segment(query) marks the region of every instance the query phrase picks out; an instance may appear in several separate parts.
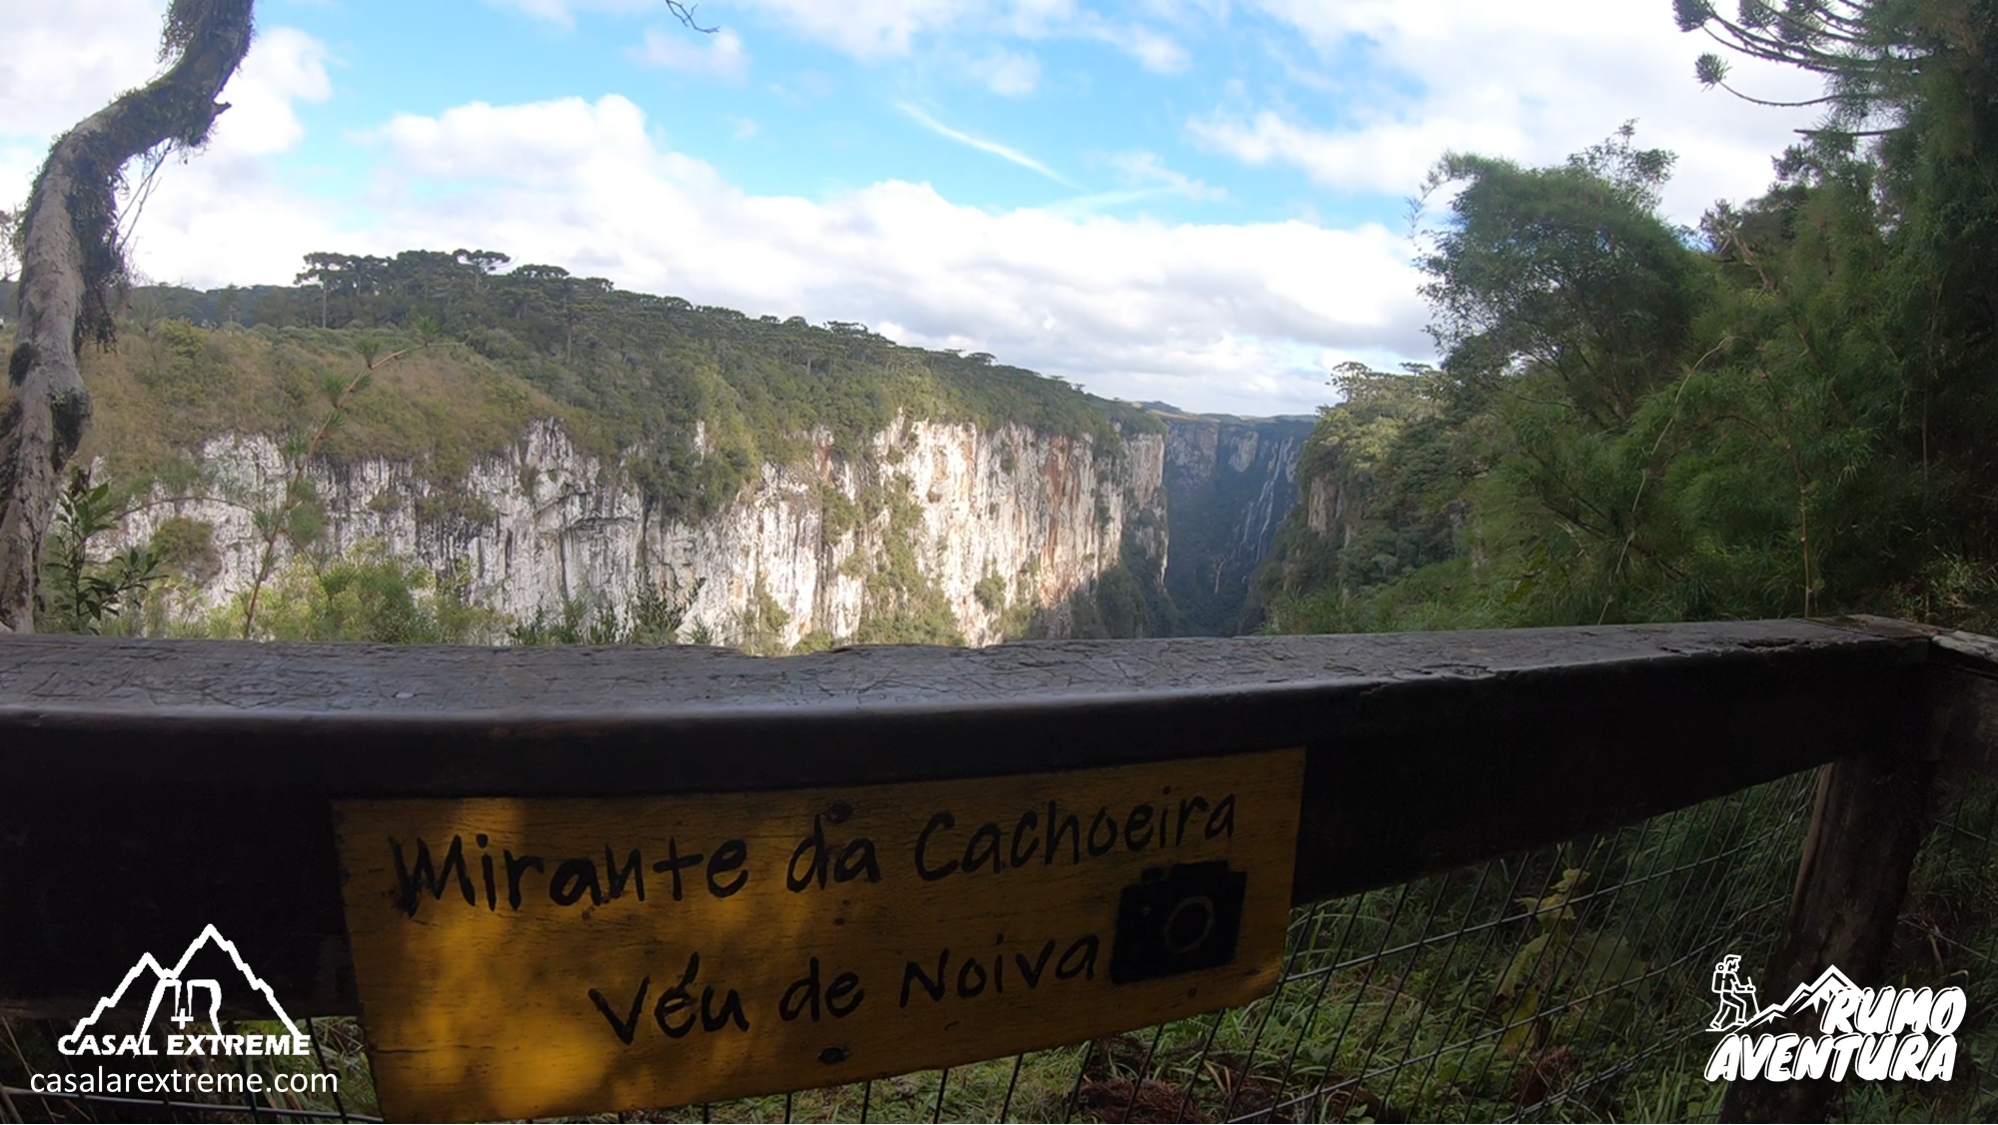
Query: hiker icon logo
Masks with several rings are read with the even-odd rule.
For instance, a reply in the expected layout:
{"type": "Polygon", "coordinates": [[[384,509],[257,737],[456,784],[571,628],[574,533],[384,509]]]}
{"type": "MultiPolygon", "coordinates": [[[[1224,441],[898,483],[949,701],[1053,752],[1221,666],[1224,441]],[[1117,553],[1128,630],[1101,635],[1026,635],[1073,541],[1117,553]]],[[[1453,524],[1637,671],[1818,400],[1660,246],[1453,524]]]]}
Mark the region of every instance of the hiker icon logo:
{"type": "Polygon", "coordinates": [[[303,1055],[310,1052],[310,1041],[285,1011],[269,985],[254,973],[236,946],[209,924],[171,966],[164,965],[149,952],[143,954],[111,993],[99,1000],[91,1013],[57,1041],[57,1050],[69,1056],[202,1056],[303,1055]],[[235,1012],[250,1012],[278,1023],[285,1031],[278,1034],[242,1034],[226,1030],[221,1013],[225,1003],[235,1012]]]}
{"type": "Polygon", "coordinates": [[[1710,1081],[1756,1080],[1782,1081],[1824,1078],[1842,1082],[1849,1074],[1863,1080],[1951,1080],[1956,1052],[1954,1033],[1963,1021],[1967,1002],[1963,988],[1860,988],[1835,966],[1828,966],[1814,981],[1798,985],[1782,1002],[1758,1008],[1754,982],[1741,974],[1741,957],[1730,953],[1714,965],[1711,982],[1718,1008],[1707,1030],[1724,1034],[1710,1056],[1704,1075],[1710,1081]],[[1794,1022],[1817,1033],[1787,1030],[1794,1022]]]}
{"type": "Polygon", "coordinates": [[[1730,1032],[1746,1025],[1757,1012],[1755,987],[1752,981],[1739,976],[1740,959],[1739,955],[1729,954],[1714,968],[1712,988],[1719,998],[1719,1009],[1707,1030],[1718,1032],[1730,1032]]]}

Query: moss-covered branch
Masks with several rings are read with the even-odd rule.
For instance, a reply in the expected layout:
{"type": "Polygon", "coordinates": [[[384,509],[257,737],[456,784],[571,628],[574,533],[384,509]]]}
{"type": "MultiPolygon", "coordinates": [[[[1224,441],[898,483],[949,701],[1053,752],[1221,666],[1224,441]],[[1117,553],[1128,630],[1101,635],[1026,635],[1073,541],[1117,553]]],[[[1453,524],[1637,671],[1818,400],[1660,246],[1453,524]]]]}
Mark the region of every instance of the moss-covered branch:
{"type": "Polygon", "coordinates": [[[78,354],[86,336],[108,340],[112,327],[108,293],[123,271],[116,231],[116,195],[126,163],[143,153],[202,145],[225,105],[215,99],[245,57],[252,35],[252,0],[175,0],[169,9],[161,55],[168,67],[148,85],[122,95],[59,138],[37,178],[25,213],[18,329],[8,368],[8,388],[0,404],[0,629],[32,631],[38,555],[61,489],[62,472],[89,423],[92,406],[78,369],[78,354]]]}

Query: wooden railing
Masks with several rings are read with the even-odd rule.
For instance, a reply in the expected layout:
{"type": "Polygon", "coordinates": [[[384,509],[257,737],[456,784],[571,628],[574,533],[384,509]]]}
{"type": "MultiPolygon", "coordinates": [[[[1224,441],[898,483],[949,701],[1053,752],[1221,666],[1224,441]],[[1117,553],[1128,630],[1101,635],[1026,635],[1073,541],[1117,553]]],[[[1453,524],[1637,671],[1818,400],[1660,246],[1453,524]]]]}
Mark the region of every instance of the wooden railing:
{"type": "MultiPolygon", "coordinates": [[[[298,1015],[358,1012],[361,1001],[343,896],[336,809],[364,801],[677,797],[950,782],[1175,762],[1302,747],[1291,903],[1345,895],[1613,827],[1827,763],[1785,944],[1762,977],[1770,994],[1834,962],[1856,979],[1879,971],[1922,827],[1929,782],[1941,758],[1988,770],[1998,761],[1998,651],[1989,641],[1876,618],[1388,635],[1022,643],[975,650],[869,646],[774,660],[703,648],[418,648],[0,635],[0,1014],[79,1018],[143,951],[214,925],[298,1015]]],[[[1737,1084],[1728,1112],[1748,1118],[1821,1114],[1821,1086],[1737,1084]]]]}

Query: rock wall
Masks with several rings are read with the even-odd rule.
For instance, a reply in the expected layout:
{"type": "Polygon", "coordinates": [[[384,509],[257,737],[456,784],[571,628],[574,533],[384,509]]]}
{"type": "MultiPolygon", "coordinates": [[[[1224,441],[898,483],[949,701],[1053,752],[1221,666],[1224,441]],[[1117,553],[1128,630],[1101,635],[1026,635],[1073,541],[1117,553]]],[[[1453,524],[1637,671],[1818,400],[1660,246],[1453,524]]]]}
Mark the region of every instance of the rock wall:
{"type": "Polygon", "coordinates": [[[1299,498],[1298,457],[1314,423],[1304,418],[1239,419],[1168,414],[1164,472],[1171,522],[1171,553],[1165,582],[1191,633],[1226,635],[1238,632],[1251,578],[1270,551],[1279,527],[1299,498]]]}
{"type": "Polygon", "coordinates": [[[1322,539],[1335,542],[1342,547],[1350,544],[1355,536],[1357,529],[1351,516],[1348,491],[1343,480],[1327,475],[1313,475],[1307,480],[1304,492],[1304,515],[1307,528],[1322,539]]]}
{"type": "MultiPolygon", "coordinates": [[[[707,518],[692,522],[658,519],[616,463],[583,454],[552,421],[533,425],[506,455],[477,464],[462,481],[440,488],[407,465],[377,460],[312,474],[327,519],[318,546],[341,554],[372,541],[439,571],[461,566],[475,601],[522,621],[575,597],[606,600],[621,612],[643,581],[684,591],[702,581],[681,636],[700,625],[721,644],[739,642],[751,621],[783,618],[775,639],[786,648],[818,630],[838,641],[855,635],[869,609],[869,577],[895,559],[890,540],[907,543],[918,577],[942,597],[967,642],[997,641],[1004,607],[1024,601],[1058,613],[1065,600],[1118,561],[1127,529],[1163,571],[1166,438],[1155,434],[1132,434],[1117,451],[1098,450],[1090,440],[1044,435],[1017,424],[985,432],[972,425],[907,421],[874,436],[867,454],[850,460],[835,454],[830,434],[815,434],[812,455],[793,465],[762,465],[759,480],[707,518]],[[991,598],[996,575],[1004,596],[991,598]]],[[[208,442],[201,458],[214,478],[213,498],[179,501],[160,494],[126,523],[126,540],[144,542],[164,520],[178,516],[212,524],[220,569],[198,592],[201,605],[220,606],[253,582],[262,546],[251,511],[283,493],[288,471],[278,446],[262,436],[227,436],[208,442]]]]}

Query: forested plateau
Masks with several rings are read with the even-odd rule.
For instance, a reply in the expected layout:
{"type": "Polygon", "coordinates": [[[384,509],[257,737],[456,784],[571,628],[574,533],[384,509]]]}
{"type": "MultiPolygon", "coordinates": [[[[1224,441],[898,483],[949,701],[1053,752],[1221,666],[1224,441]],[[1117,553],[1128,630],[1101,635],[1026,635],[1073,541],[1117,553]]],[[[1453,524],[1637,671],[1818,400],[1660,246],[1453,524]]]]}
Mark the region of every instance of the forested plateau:
{"type": "Polygon", "coordinates": [[[1295,466],[1310,420],[1206,417],[1106,400],[985,356],[900,347],[859,325],[761,317],[631,292],[551,266],[512,266],[499,253],[462,251],[374,257],[313,254],[297,285],[209,291],[146,285],[125,290],[116,342],[86,349],[83,369],[97,412],[44,560],[42,628],[299,639],[722,642],[769,655],[854,643],[981,643],[1028,636],[1135,636],[1238,631],[1251,577],[1296,494],[1295,466]]]}

